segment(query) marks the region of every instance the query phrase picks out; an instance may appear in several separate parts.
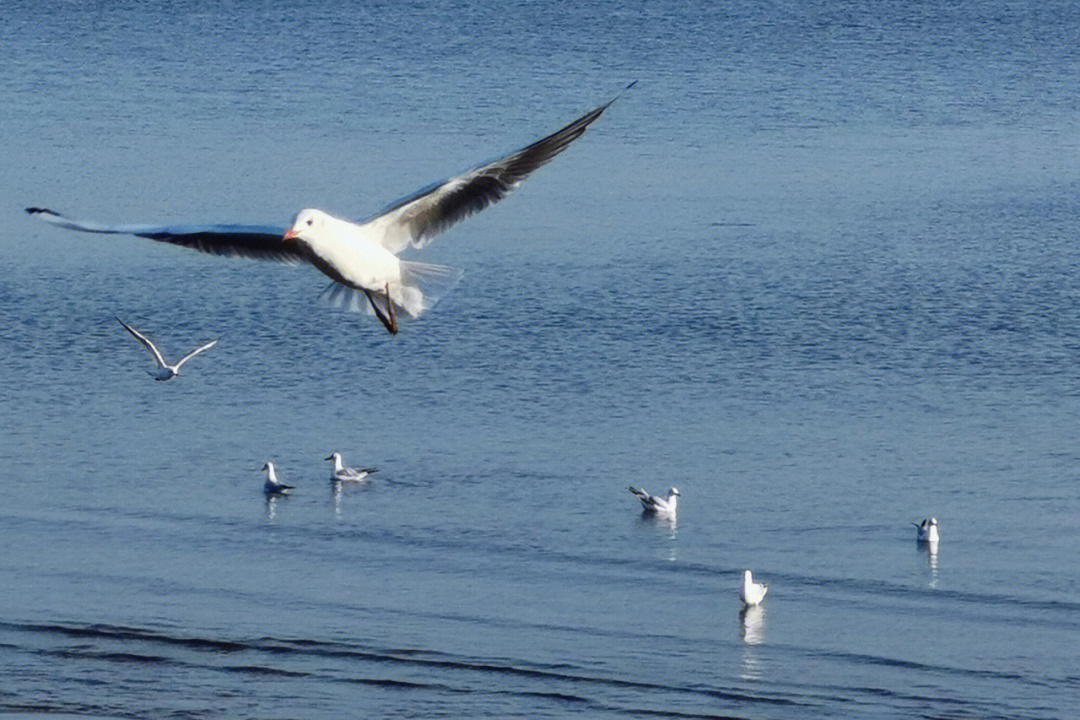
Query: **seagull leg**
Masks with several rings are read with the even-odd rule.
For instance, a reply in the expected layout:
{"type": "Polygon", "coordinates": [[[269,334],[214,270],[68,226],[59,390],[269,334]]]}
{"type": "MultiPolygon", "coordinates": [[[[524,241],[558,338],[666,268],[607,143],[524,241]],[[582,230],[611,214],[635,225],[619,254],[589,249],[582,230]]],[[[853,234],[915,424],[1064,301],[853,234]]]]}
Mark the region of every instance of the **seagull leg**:
{"type": "Polygon", "coordinates": [[[371,306],[377,317],[390,334],[397,334],[398,330],[396,319],[393,315],[392,306],[390,318],[387,316],[377,303],[374,296],[371,291],[364,289],[363,290],[371,306]]]}
{"type": "Polygon", "coordinates": [[[388,328],[392,334],[397,334],[398,330],[398,325],[395,312],[393,307],[393,303],[391,299],[389,284],[386,282],[386,301],[388,313],[392,328],[388,328]]]}

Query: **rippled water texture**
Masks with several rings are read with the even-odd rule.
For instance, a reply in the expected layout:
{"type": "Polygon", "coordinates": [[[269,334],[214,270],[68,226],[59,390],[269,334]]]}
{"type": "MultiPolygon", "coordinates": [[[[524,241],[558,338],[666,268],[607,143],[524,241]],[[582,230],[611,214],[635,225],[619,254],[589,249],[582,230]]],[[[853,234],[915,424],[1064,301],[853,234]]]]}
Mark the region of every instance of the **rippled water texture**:
{"type": "Polygon", "coordinates": [[[447,4],[441,5],[306,3],[283,7],[7,2],[3,6],[0,290],[0,712],[134,718],[424,717],[1071,718],[1080,704],[1079,458],[1080,236],[1079,11],[1069,3],[982,3],[943,8],[872,2],[852,11],[830,3],[447,4]],[[544,135],[597,105],[634,78],[640,80],[578,143],[500,204],[450,231],[415,258],[464,268],[464,281],[427,316],[390,339],[374,319],[322,307],[323,276],[311,269],[209,257],[131,237],[75,234],[26,217],[29,204],[103,221],[229,221],[283,224],[305,205],[360,219],[397,197],[544,135]],[[147,355],[112,318],[116,314],[150,334],[171,358],[221,335],[171,383],[152,382],[147,355]],[[643,520],[627,485],[683,492],[678,524],[643,520]],[[325,455],[381,468],[365,488],[331,488],[325,455]],[[746,567],[771,586],[764,606],[741,614],[737,588],[746,567]],[[261,465],[273,459],[295,495],[264,502],[261,465]],[[916,546],[911,522],[935,514],[942,526],[938,552],[916,546]]]}

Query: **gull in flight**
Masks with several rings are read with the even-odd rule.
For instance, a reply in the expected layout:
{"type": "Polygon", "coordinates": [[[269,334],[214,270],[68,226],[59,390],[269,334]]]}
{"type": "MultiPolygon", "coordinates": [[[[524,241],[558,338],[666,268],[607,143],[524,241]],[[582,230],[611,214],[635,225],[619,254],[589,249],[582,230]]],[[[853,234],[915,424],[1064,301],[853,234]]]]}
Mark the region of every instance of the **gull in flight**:
{"type": "Polygon", "coordinates": [[[335,452],[324,459],[333,461],[333,466],[330,477],[331,481],[348,482],[357,482],[364,481],[371,474],[377,472],[377,468],[356,468],[344,467],[341,453],[335,452]]]}
{"type": "Polygon", "coordinates": [[[152,341],[117,317],[117,321],[130,333],[146,347],[153,357],[158,367],[156,371],[147,371],[156,381],[167,381],[179,375],[181,367],[189,360],[199,354],[215,346],[219,340],[212,341],[196,349],[185,356],[175,364],[171,365],[167,363],[158,349],[152,341]]]}
{"type": "Polygon", "coordinates": [[[938,525],[938,521],[934,516],[924,520],[920,523],[911,523],[917,528],[917,541],[922,542],[932,543],[936,544],[939,540],[938,525]]]}
{"type": "Polygon", "coordinates": [[[761,603],[765,596],[768,590],[768,586],[764,583],[754,582],[751,571],[747,569],[744,573],[742,583],[740,589],[740,597],[743,603],[747,606],[755,606],[761,603]]]}
{"type": "Polygon", "coordinates": [[[279,481],[277,477],[275,467],[273,462],[267,462],[261,470],[267,472],[267,479],[264,485],[264,493],[269,496],[280,495],[287,495],[293,488],[293,486],[285,484],[279,481]]]}
{"type": "Polygon", "coordinates": [[[297,212],[289,226],[232,224],[160,225],[150,224],[104,224],[72,219],[46,208],[30,207],[25,212],[54,225],[77,231],[112,234],[129,234],[213,254],[269,259],[295,264],[307,261],[334,281],[327,291],[330,300],[358,310],[365,302],[391,335],[398,332],[398,312],[417,318],[457,282],[461,273],[457,269],[398,259],[398,254],[409,247],[422,248],[447,228],[501,200],[535,170],[551,161],[586,131],[619,95],[559,130],[511,154],[479,166],[449,180],[433,184],[399,200],[366,221],[354,223],[311,208],[297,212]]]}
{"type": "Polygon", "coordinates": [[[659,516],[674,517],[677,511],[678,499],[681,495],[678,489],[673,487],[669,489],[668,494],[666,499],[656,496],[652,496],[644,488],[640,489],[630,486],[629,490],[640,500],[645,512],[655,514],[659,516]]]}

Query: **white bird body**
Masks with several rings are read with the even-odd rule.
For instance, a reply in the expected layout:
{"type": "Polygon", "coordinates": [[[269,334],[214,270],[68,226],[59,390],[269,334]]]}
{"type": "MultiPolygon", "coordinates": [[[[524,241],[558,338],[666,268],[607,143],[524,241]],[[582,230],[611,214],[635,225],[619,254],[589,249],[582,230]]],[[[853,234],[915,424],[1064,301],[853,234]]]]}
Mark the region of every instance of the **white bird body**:
{"type": "Polygon", "coordinates": [[[370,223],[359,225],[337,218],[317,209],[305,209],[296,216],[293,225],[296,237],[306,242],[314,253],[327,262],[348,281],[357,286],[375,291],[382,291],[386,283],[399,283],[401,279],[401,260],[381,244],[370,223]]]}
{"type": "Polygon", "coordinates": [[[264,485],[264,493],[268,495],[283,495],[289,493],[293,486],[285,484],[279,481],[276,474],[276,470],[273,462],[267,462],[262,469],[267,472],[267,479],[264,485]]]}
{"type": "Polygon", "coordinates": [[[407,248],[422,248],[451,226],[503,199],[527,177],[564,151],[615,101],[616,97],[563,128],[512,153],[400,199],[366,222],[354,223],[331,216],[320,210],[304,209],[295,216],[289,229],[271,224],[242,224],[228,223],[184,225],[122,224],[112,225],[73,219],[42,207],[25,208],[28,213],[54,225],[77,231],[112,234],[130,234],[218,255],[234,255],[292,263],[309,262],[335,282],[328,295],[333,302],[344,298],[347,306],[358,310],[363,300],[391,334],[398,333],[397,309],[414,318],[433,306],[438,298],[455,284],[461,273],[456,269],[401,260],[396,256],[407,248]]]}
{"type": "Polygon", "coordinates": [[[744,572],[742,583],[740,589],[740,598],[746,606],[755,606],[761,603],[767,593],[768,589],[767,584],[754,581],[750,569],[744,572]]]}
{"type": "Polygon", "coordinates": [[[678,489],[673,487],[669,489],[667,499],[656,496],[652,496],[643,488],[639,489],[632,486],[629,489],[640,501],[645,512],[664,516],[673,517],[677,514],[678,499],[681,495],[678,489]]]}
{"type": "Polygon", "coordinates": [[[917,528],[917,540],[921,542],[934,543],[939,543],[938,521],[934,516],[923,520],[921,523],[911,523],[917,528]]]}
{"type": "Polygon", "coordinates": [[[199,354],[215,346],[219,341],[215,340],[196,349],[174,364],[168,364],[156,346],[147,337],[118,318],[116,318],[125,329],[144,345],[151,354],[158,366],[156,370],[147,372],[158,381],[167,381],[178,375],[182,366],[189,360],[199,354]]]}
{"type": "Polygon", "coordinates": [[[365,481],[370,474],[377,472],[377,468],[353,468],[344,466],[342,457],[340,453],[336,452],[325,459],[334,461],[330,476],[331,482],[358,482],[365,481]]]}

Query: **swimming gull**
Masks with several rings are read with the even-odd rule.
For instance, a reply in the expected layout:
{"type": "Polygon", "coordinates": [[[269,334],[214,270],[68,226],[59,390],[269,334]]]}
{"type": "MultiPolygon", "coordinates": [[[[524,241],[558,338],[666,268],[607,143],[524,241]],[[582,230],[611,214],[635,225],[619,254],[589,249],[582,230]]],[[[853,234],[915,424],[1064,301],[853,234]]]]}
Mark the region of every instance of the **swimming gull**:
{"type": "Polygon", "coordinates": [[[743,603],[747,606],[755,606],[761,603],[769,589],[765,583],[754,582],[751,571],[745,570],[740,590],[740,597],[743,603]]]}
{"type": "Polygon", "coordinates": [[[673,487],[668,491],[668,495],[666,499],[656,496],[652,496],[644,488],[638,489],[630,485],[629,490],[640,500],[645,512],[666,516],[675,516],[677,509],[678,499],[681,495],[678,489],[673,487]]]}
{"type": "Polygon", "coordinates": [[[267,479],[264,485],[264,493],[268,495],[287,495],[293,488],[293,486],[285,484],[279,481],[277,477],[275,467],[273,462],[267,462],[262,469],[267,472],[267,479]]]}
{"type": "Polygon", "coordinates": [[[27,207],[26,212],[54,225],[83,232],[135,235],[212,254],[250,257],[292,263],[308,262],[333,280],[326,293],[331,300],[358,310],[366,304],[392,335],[398,333],[398,311],[417,318],[460,279],[459,269],[402,260],[396,256],[407,248],[422,248],[443,230],[501,200],[537,169],[564,151],[618,98],[614,98],[552,134],[506,156],[478,166],[454,178],[431,185],[397,201],[364,222],[354,223],[311,208],[297,212],[289,226],[233,224],[158,225],[154,224],[105,224],[73,219],[45,208],[27,207]]]}
{"type": "Polygon", "coordinates": [[[344,467],[341,453],[335,452],[325,459],[333,461],[333,466],[330,477],[331,481],[350,482],[357,482],[364,481],[371,474],[377,472],[377,468],[356,468],[344,467]]]}
{"type": "Polygon", "coordinates": [[[939,542],[938,521],[934,516],[923,520],[921,523],[911,523],[917,528],[917,541],[931,543],[935,543],[939,542]]]}
{"type": "Polygon", "coordinates": [[[130,333],[146,347],[153,357],[158,366],[156,371],[146,371],[158,381],[167,381],[178,375],[182,366],[189,360],[199,354],[215,346],[219,340],[212,341],[194,350],[185,356],[178,362],[172,365],[167,363],[158,349],[147,337],[127,324],[117,316],[117,321],[130,333]]]}

